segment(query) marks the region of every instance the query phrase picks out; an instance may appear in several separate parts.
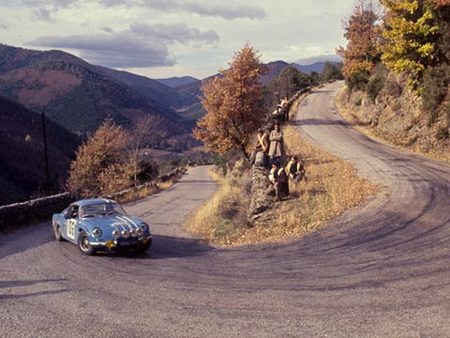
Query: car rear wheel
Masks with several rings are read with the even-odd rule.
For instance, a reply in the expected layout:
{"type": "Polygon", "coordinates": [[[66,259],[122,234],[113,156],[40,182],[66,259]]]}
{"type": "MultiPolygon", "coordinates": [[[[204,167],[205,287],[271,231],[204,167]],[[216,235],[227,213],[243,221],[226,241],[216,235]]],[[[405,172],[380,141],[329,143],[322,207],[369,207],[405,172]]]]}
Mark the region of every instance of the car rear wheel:
{"type": "Polygon", "coordinates": [[[83,231],[81,231],[78,238],[78,246],[80,250],[83,254],[89,255],[93,255],[95,252],[95,248],[93,248],[90,244],[89,240],[89,236],[83,231]]]}
{"type": "Polygon", "coordinates": [[[63,239],[62,235],[61,234],[60,226],[59,224],[55,224],[53,228],[55,239],[58,241],[62,241],[63,239]]]}

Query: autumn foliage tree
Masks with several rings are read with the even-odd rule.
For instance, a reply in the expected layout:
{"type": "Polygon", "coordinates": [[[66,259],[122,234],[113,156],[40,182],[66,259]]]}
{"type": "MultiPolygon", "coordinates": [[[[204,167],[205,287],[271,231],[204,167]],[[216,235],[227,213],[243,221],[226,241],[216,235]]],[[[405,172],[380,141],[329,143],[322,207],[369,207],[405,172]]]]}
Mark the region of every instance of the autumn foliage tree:
{"type": "Polygon", "coordinates": [[[428,0],[428,4],[429,2],[433,7],[438,9],[441,8],[448,6],[450,6],[450,0],[428,0]]]}
{"type": "Polygon", "coordinates": [[[111,120],[106,120],[88,141],[79,148],[76,155],[76,160],[72,162],[68,182],[67,184],[70,191],[79,193],[83,197],[93,197],[116,192],[132,186],[132,177],[135,172],[135,167],[129,160],[129,151],[128,153],[129,140],[126,133],[122,127],[115,125],[111,120]]]}
{"type": "Polygon", "coordinates": [[[382,5],[385,7],[386,13],[384,19],[383,40],[385,42],[381,45],[382,57],[382,61],[388,68],[393,70],[398,73],[405,72],[410,75],[413,84],[417,82],[421,77],[426,67],[436,61],[437,48],[436,43],[438,27],[435,23],[430,5],[424,0],[381,0],[382,5]]]}
{"type": "Polygon", "coordinates": [[[343,59],[343,67],[342,72],[350,87],[356,87],[360,89],[366,84],[373,69],[380,59],[380,53],[378,49],[378,45],[380,37],[380,28],[377,22],[378,16],[374,10],[372,1],[360,0],[357,3],[348,21],[344,26],[345,32],[344,36],[348,41],[347,46],[338,48],[337,52],[343,59]]]}
{"type": "Polygon", "coordinates": [[[264,111],[262,101],[263,88],[260,82],[260,75],[265,72],[265,68],[261,63],[256,51],[247,43],[242,50],[236,53],[230,63],[228,69],[220,71],[220,75],[205,83],[202,88],[203,94],[201,101],[207,113],[197,124],[198,128],[194,132],[195,137],[204,142],[205,146],[213,152],[223,155],[233,149],[239,149],[247,159],[248,157],[247,148],[254,132],[264,121],[264,111]]]}

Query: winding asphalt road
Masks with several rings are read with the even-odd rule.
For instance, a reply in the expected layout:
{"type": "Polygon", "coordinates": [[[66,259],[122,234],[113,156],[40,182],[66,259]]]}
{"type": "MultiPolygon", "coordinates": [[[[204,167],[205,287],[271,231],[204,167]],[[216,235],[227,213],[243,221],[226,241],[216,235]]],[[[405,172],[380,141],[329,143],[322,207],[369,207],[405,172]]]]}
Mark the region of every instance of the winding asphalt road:
{"type": "Polygon", "coordinates": [[[49,222],[22,230],[0,239],[0,337],[300,337],[450,337],[450,166],[418,156],[406,154],[375,142],[355,131],[341,119],[334,108],[333,99],[341,84],[335,83],[315,91],[301,103],[296,122],[300,132],[313,142],[351,162],[364,176],[387,187],[385,191],[362,207],[348,212],[330,224],[302,238],[287,244],[260,245],[229,250],[211,248],[190,237],[180,229],[180,223],[186,214],[213,193],[216,185],[209,179],[205,168],[193,168],[183,180],[168,191],[126,206],[130,213],[140,215],[152,225],[156,243],[147,256],[102,255],[93,257],[82,256],[73,244],[53,242],[49,222]]]}

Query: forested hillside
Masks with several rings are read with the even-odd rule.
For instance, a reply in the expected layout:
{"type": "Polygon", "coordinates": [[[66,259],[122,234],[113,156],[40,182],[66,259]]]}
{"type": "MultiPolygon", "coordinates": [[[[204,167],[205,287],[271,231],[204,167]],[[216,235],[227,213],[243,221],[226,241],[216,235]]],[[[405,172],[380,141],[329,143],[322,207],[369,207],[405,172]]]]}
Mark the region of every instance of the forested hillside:
{"type": "Polygon", "coordinates": [[[171,107],[171,89],[155,81],[130,74],[107,69],[91,65],[76,57],[60,51],[40,52],[0,45],[0,94],[24,105],[28,108],[36,111],[45,110],[49,118],[68,129],[80,135],[85,135],[96,130],[105,118],[110,118],[122,125],[127,126],[148,115],[154,116],[155,128],[163,131],[169,136],[184,134],[190,131],[181,123],[181,119],[171,107]]]}
{"type": "MultiPolygon", "coordinates": [[[[32,196],[44,191],[46,180],[45,162],[43,140],[42,121],[41,116],[10,100],[0,97],[0,137],[1,141],[0,154],[0,205],[19,200],[26,200],[32,196]]],[[[46,121],[49,160],[50,190],[55,191],[63,189],[70,163],[75,158],[75,151],[81,142],[78,137],[53,122],[46,121]]]]}
{"type": "Polygon", "coordinates": [[[345,27],[348,44],[338,50],[344,60],[343,72],[346,80],[348,91],[340,97],[343,105],[353,113],[358,122],[369,127],[375,134],[393,143],[424,152],[435,153],[440,157],[448,157],[450,146],[450,94],[449,90],[450,74],[450,0],[444,0],[400,1],[380,0],[384,11],[380,15],[370,1],[359,1],[345,27]]]}

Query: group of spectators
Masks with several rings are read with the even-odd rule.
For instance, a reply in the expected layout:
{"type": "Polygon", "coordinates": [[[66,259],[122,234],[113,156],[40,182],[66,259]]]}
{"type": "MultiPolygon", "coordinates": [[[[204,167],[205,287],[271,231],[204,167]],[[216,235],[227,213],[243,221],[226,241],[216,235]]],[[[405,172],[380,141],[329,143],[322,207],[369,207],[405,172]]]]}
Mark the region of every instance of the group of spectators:
{"type": "Polygon", "coordinates": [[[297,156],[291,156],[285,167],[283,163],[286,157],[284,145],[283,133],[280,125],[282,121],[288,121],[289,113],[289,100],[285,96],[277,106],[277,110],[273,112],[271,121],[266,128],[262,128],[258,129],[256,143],[250,157],[250,161],[253,165],[265,167],[270,169],[268,177],[271,184],[266,193],[275,196],[278,201],[285,197],[289,196],[289,181],[299,183],[305,176],[305,166],[298,160],[297,156]]]}

